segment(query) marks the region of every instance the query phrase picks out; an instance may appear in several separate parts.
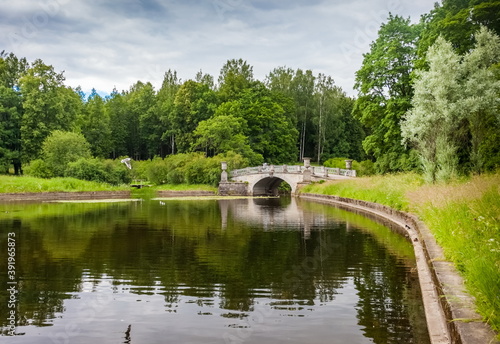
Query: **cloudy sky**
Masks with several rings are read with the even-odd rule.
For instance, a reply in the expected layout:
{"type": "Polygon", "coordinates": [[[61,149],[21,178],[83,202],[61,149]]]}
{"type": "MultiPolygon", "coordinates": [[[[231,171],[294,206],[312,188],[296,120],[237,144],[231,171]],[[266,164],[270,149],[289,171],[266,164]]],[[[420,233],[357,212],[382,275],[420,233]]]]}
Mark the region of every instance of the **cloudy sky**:
{"type": "Polygon", "coordinates": [[[433,8],[434,0],[162,0],[0,0],[0,49],[31,60],[40,58],[59,72],[64,71],[67,86],[81,86],[86,93],[94,87],[101,93],[109,93],[115,87],[119,90],[127,89],[138,80],[151,82],[158,88],[167,69],[176,70],[182,80],[193,78],[200,69],[217,79],[221,68],[228,59],[241,58],[253,66],[254,76],[261,81],[273,69],[280,66],[313,70],[313,74],[324,73],[329,75],[350,95],[355,95],[353,88],[355,71],[360,67],[363,53],[368,51],[370,42],[376,39],[380,24],[386,20],[389,12],[411,18],[414,22],[433,8]]]}

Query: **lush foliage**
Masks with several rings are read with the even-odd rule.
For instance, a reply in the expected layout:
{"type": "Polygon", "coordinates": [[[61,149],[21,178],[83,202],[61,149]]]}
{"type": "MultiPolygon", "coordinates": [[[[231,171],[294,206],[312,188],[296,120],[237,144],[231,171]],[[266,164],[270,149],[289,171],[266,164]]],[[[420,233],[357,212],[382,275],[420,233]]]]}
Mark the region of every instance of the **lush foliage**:
{"type": "Polygon", "coordinates": [[[119,161],[96,159],[98,158],[81,158],[76,161],[68,163],[65,172],[66,176],[88,181],[103,182],[116,185],[128,183],[131,181],[130,173],[119,161]]]}
{"type": "MultiPolygon", "coordinates": [[[[277,66],[261,81],[255,79],[252,66],[244,59],[230,59],[222,66],[218,79],[199,71],[193,79],[181,81],[174,70],[167,70],[159,90],[147,81],[138,81],[127,90],[113,90],[109,96],[103,97],[94,91],[88,97],[79,90],[66,86],[64,75],[39,59],[31,63],[10,53],[0,52],[0,172],[22,173],[22,165],[37,159],[43,159],[42,144],[55,130],[82,134],[88,142],[92,156],[101,159],[115,159],[128,156],[136,161],[202,151],[207,157],[235,151],[251,164],[300,162],[307,155],[320,164],[331,158],[346,157],[357,161],[372,160],[378,173],[424,170],[429,180],[450,178],[454,174],[480,173],[494,170],[500,166],[500,121],[497,86],[500,75],[497,49],[500,26],[498,1],[482,0],[444,0],[414,24],[407,18],[390,14],[378,33],[355,76],[356,99],[349,98],[334,82],[331,76],[306,70],[277,66]],[[426,132],[415,132],[411,113],[421,117],[430,113],[426,132]],[[440,99],[427,102],[426,97],[440,99]]],[[[33,163],[40,175],[46,175],[44,163],[33,163]]]]}
{"type": "MultiPolygon", "coordinates": [[[[293,76],[290,86],[285,78],[278,78],[272,71],[264,83],[254,79],[252,66],[243,60],[229,60],[222,66],[217,86],[212,76],[199,72],[193,80],[180,81],[175,71],[167,71],[160,89],[156,90],[150,82],[138,81],[125,91],[114,90],[105,99],[94,90],[87,98],[80,90],[65,86],[63,73],[56,72],[54,68],[38,60],[30,64],[12,54],[1,53],[0,61],[0,172],[8,172],[12,165],[16,174],[22,173],[21,164],[31,163],[30,170],[32,174],[44,177],[64,175],[67,164],[81,158],[115,159],[127,156],[136,161],[202,151],[208,158],[232,152],[240,155],[253,165],[263,163],[292,163],[306,154],[320,161],[339,155],[359,159],[364,154],[361,149],[363,134],[359,122],[351,116],[353,102],[339,87],[335,86],[332,78],[321,74],[316,78],[311,71],[290,70],[293,76]],[[81,145],[85,153],[78,149],[73,152],[73,140],[68,141],[68,152],[60,154],[63,147],[53,153],[43,145],[51,144],[53,132],[78,135],[88,142],[81,145]]],[[[87,170],[92,163],[100,171],[100,162],[88,160],[71,169],[71,174],[87,179],[92,177],[87,170]]],[[[96,172],[94,179],[105,179],[101,172],[96,172]]]]}
{"type": "Polygon", "coordinates": [[[415,83],[415,95],[412,101],[413,108],[406,114],[402,127],[404,137],[414,144],[420,155],[424,172],[428,181],[445,180],[457,175],[460,165],[480,174],[491,163],[490,159],[498,160],[497,153],[491,150],[492,139],[497,138],[499,129],[500,81],[490,66],[500,63],[500,38],[483,27],[477,34],[475,47],[462,58],[453,49],[450,43],[439,37],[427,53],[427,60],[429,64],[429,70],[419,71],[415,83]]]}
{"type": "Polygon", "coordinates": [[[500,270],[498,265],[500,261],[500,191],[500,173],[492,175],[476,176],[470,179],[457,180],[448,184],[425,184],[421,176],[414,174],[404,174],[359,178],[353,180],[310,185],[303,188],[300,192],[311,192],[321,194],[330,194],[385,204],[394,208],[415,213],[427,224],[444,250],[447,258],[453,261],[465,278],[468,289],[477,300],[477,308],[484,318],[496,331],[500,330],[500,301],[497,294],[500,289],[500,270]]]}
{"type": "Polygon", "coordinates": [[[42,156],[47,167],[53,176],[59,177],[64,176],[68,164],[82,158],[90,158],[91,154],[89,145],[84,136],[73,132],[54,131],[43,141],[42,148],[42,156]]]}
{"type": "Polygon", "coordinates": [[[378,38],[371,44],[370,51],[365,54],[362,66],[356,74],[356,87],[359,92],[353,111],[354,116],[360,120],[367,135],[362,143],[366,153],[374,160],[378,172],[423,170],[427,180],[448,179],[458,174],[479,173],[496,170],[499,166],[500,141],[498,136],[500,131],[498,82],[500,78],[498,52],[498,36],[500,32],[499,12],[500,8],[498,1],[480,0],[443,0],[441,4],[436,3],[435,8],[421,18],[420,24],[411,24],[410,20],[390,14],[388,20],[380,28],[378,38]]]}
{"type": "Polygon", "coordinates": [[[353,113],[361,122],[366,127],[367,135],[363,142],[363,146],[367,154],[375,157],[378,171],[385,172],[411,170],[416,166],[412,163],[408,164],[410,152],[402,143],[400,126],[401,118],[410,107],[413,91],[410,80],[414,62],[417,56],[416,47],[420,26],[410,24],[410,20],[390,15],[387,23],[381,26],[377,40],[371,44],[371,51],[364,55],[363,65],[356,73],[356,87],[359,91],[359,96],[356,100],[353,113]]]}
{"type": "Polygon", "coordinates": [[[145,175],[149,181],[157,185],[166,184],[196,184],[217,185],[220,180],[221,162],[226,161],[229,169],[236,169],[248,166],[248,160],[241,155],[230,152],[226,154],[220,154],[211,158],[207,158],[201,153],[188,153],[172,155],[163,159],[158,157],[145,164],[145,175]]]}

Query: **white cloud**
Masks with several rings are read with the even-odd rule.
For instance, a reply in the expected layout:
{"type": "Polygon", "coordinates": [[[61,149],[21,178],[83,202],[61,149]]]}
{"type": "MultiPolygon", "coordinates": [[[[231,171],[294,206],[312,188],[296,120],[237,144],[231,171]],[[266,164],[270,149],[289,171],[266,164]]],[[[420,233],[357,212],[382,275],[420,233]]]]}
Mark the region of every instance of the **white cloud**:
{"type": "Polygon", "coordinates": [[[353,0],[349,1],[307,0],[268,1],[260,0],[213,0],[209,1],[185,0],[156,1],[152,0],[126,0],[118,2],[110,0],[15,0],[4,6],[0,16],[0,44],[5,50],[32,60],[39,58],[59,71],[65,70],[66,84],[75,87],[79,85],[86,91],[92,88],[109,92],[116,86],[120,90],[129,88],[136,80],[151,81],[158,88],[167,69],[175,69],[183,80],[191,78],[201,69],[217,78],[222,65],[230,58],[243,58],[254,67],[255,78],[262,79],[274,68],[285,65],[292,68],[312,69],[315,74],[322,72],[332,76],[347,93],[353,95],[354,72],[360,67],[363,53],[368,51],[370,42],[376,38],[379,26],[387,17],[389,12],[411,17],[416,22],[420,15],[432,9],[434,0],[419,1],[401,0],[353,0]]]}

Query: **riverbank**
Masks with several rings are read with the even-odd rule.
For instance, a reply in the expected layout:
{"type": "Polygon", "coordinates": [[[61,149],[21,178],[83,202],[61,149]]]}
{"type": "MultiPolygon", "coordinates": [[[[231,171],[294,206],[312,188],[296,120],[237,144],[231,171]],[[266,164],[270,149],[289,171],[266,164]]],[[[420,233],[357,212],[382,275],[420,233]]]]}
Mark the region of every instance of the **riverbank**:
{"type": "MultiPolygon", "coordinates": [[[[408,174],[365,177],[348,180],[312,184],[301,188],[301,194],[333,196],[366,201],[387,206],[393,209],[415,214],[425,223],[444,251],[444,259],[440,256],[435,256],[432,263],[451,261],[460,273],[468,292],[475,298],[475,306],[485,322],[499,333],[500,327],[500,297],[498,293],[500,289],[500,173],[492,175],[477,176],[470,179],[464,179],[447,184],[427,185],[418,174],[408,174]]],[[[91,199],[121,198],[139,197],[144,196],[155,197],[203,196],[215,194],[216,189],[208,186],[184,185],[149,187],[134,191],[128,186],[115,187],[65,178],[58,178],[50,180],[27,177],[0,176],[0,200],[9,201],[13,199],[39,201],[59,199],[91,199]],[[92,191],[81,192],[83,184],[92,191]],[[20,190],[36,190],[29,192],[24,192],[20,190]],[[98,191],[98,187],[108,188],[98,191]],[[9,193],[4,190],[17,190],[9,193]]],[[[460,316],[452,315],[454,323],[466,324],[478,321],[477,317],[468,315],[460,316]]]]}
{"type": "Polygon", "coordinates": [[[146,196],[150,198],[155,197],[210,196],[215,195],[217,190],[215,187],[204,185],[164,185],[149,187],[145,187],[141,189],[132,188],[128,185],[122,185],[116,186],[105,183],[100,183],[80,180],[73,178],[56,178],[46,179],[27,176],[12,176],[0,175],[0,201],[38,201],[63,200],[106,199],[126,198],[146,196]]]}
{"type": "MultiPolygon", "coordinates": [[[[451,261],[463,277],[467,290],[475,299],[475,305],[484,322],[490,325],[497,333],[500,329],[500,297],[498,293],[500,289],[500,173],[492,175],[477,176],[447,184],[426,185],[420,176],[415,174],[407,174],[359,178],[347,181],[334,181],[321,184],[311,184],[301,189],[301,194],[331,195],[376,203],[388,206],[394,209],[412,213],[418,216],[430,230],[443,250],[445,260],[451,261]]],[[[452,320],[466,323],[478,320],[467,318],[452,320]]]]}

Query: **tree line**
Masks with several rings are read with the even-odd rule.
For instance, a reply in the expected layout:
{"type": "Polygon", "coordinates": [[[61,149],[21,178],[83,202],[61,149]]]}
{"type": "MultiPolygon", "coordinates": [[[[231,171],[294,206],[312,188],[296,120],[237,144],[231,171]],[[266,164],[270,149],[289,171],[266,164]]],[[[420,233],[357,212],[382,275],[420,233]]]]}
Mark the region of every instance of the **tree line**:
{"type": "Polygon", "coordinates": [[[361,126],[351,115],[353,101],[334,83],[332,78],[321,74],[315,77],[311,71],[294,70],[284,67],[276,68],[262,81],[254,79],[252,66],[242,59],[228,60],[221,70],[217,85],[212,76],[199,72],[194,79],[180,81],[176,71],[168,70],[158,91],[151,83],[138,81],[127,90],[119,92],[115,89],[109,96],[103,97],[94,90],[87,98],[80,89],[65,86],[63,73],[57,73],[53,67],[38,59],[30,65],[25,59],[4,52],[0,57],[0,72],[2,84],[0,88],[0,167],[4,172],[13,164],[17,174],[20,170],[21,164],[43,157],[42,146],[53,131],[78,132],[85,138],[94,157],[115,159],[126,155],[140,161],[179,153],[204,152],[209,157],[232,151],[245,157],[250,164],[295,162],[305,156],[314,156],[319,161],[335,156],[350,156],[360,159],[363,155],[360,143],[363,137],[361,126]]]}
{"type": "Polygon", "coordinates": [[[230,59],[222,66],[218,79],[201,71],[192,79],[182,81],[175,70],[168,70],[159,89],[155,89],[151,83],[138,81],[127,90],[115,90],[104,98],[94,90],[87,96],[79,89],[64,85],[64,75],[39,59],[31,63],[10,53],[0,53],[0,172],[13,167],[16,174],[21,172],[22,165],[44,157],[42,150],[45,141],[55,131],[79,133],[87,141],[92,156],[101,159],[115,159],[126,156],[142,160],[199,152],[208,157],[231,153],[240,156],[249,164],[296,162],[307,156],[320,163],[346,158],[373,161],[376,173],[422,170],[430,181],[449,178],[457,174],[476,173],[497,169],[500,165],[500,121],[499,117],[500,67],[500,1],[462,0],[444,0],[416,23],[392,13],[379,29],[377,39],[371,44],[355,77],[356,99],[348,97],[331,76],[306,70],[278,66],[262,80],[255,80],[252,66],[242,59],[230,59]]]}

